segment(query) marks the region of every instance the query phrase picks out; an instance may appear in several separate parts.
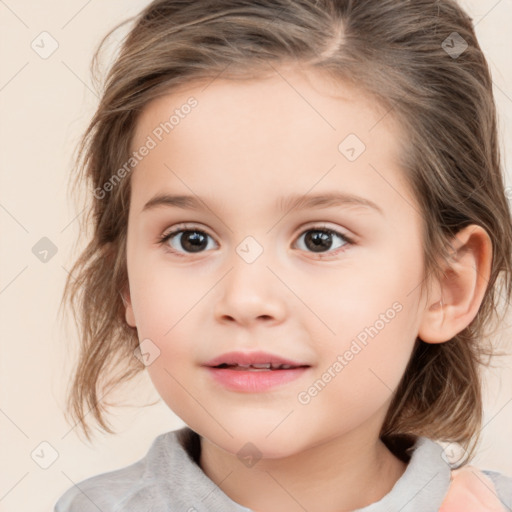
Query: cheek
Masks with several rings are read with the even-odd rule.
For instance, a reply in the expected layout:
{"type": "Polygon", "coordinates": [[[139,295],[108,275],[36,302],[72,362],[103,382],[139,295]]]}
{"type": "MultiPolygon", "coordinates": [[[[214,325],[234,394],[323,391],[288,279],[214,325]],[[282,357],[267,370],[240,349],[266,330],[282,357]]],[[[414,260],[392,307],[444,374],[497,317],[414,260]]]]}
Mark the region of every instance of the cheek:
{"type": "Polygon", "coordinates": [[[196,379],[192,377],[197,370],[196,366],[199,362],[195,343],[198,333],[182,314],[171,315],[153,315],[156,323],[152,324],[150,314],[145,320],[147,337],[151,339],[156,349],[158,355],[150,365],[146,368],[149,376],[155,388],[169,408],[182,418],[192,414],[195,404],[191,397],[200,396],[201,390],[196,379]]]}
{"type": "MultiPolygon", "coordinates": [[[[413,309],[407,305],[397,305],[396,309],[384,309],[386,320],[379,319],[375,321],[371,315],[360,315],[361,323],[351,329],[355,336],[339,334],[335,340],[325,344],[321,363],[316,374],[306,386],[300,390],[302,394],[298,397],[300,405],[301,415],[305,420],[312,415],[328,423],[343,424],[345,429],[356,428],[388,404],[402,377],[414,346],[415,337],[408,318],[408,312],[413,309]]],[[[345,325],[354,326],[353,318],[346,317],[345,325]]],[[[344,333],[340,326],[339,333],[344,333]]]]}
{"type": "Polygon", "coordinates": [[[189,317],[194,315],[193,309],[208,289],[206,283],[203,288],[197,280],[191,281],[189,270],[172,269],[170,264],[161,256],[133,266],[133,271],[130,275],[130,290],[140,338],[155,338],[165,344],[174,336],[177,328],[189,317]]]}
{"type": "Polygon", "coordinates": [[[404,373],[417,337],[411,327],[408,315],[411,309],[397,300],[392,307],[388,308],[376,319],[369,320],[365,325],[355,336],[351,338],[350,343],[343,352],[344,358],[347,362],[346,375],[350,380],[363,379],[367,382],[366,393],[362,393],[362,398],[373,392],[381,392],[385,395],[390,394],[397,386],[404,373]]]}
{"type": "Polygon", "coordinates": [[[409,361],[416,339],[420,317],[418,313],[419,289],[418,285],[421,281],[421,267],[413,257],[398,259],[391,251],[387,258],[382,258],[385,271],[374,263],[359,261],[357,270],[341,274],[328,283],[330,293],[309,293],[311,309],[320,312],[320,316],[329,329],[322,325],[315,329],[314,338],[321,361],[319,368],[319,376],[330,370],[336,376],[333,380],[337,382],[331,389],[337,388],[331,399],[354,403],[365,403],[373,397],[387,398],[397,386],[409,361]]]}
{"type": "Polygon", "coordinates": [[[206,291],[186,280],[175,271],[172,276],[165,275],[166,270],[153,265],[151,269],[133,275],[132,302],[137,323],[138,336],[141,344],[147,344],[153,356],[152,362],[147,366],[147,370],[155,386],[164,399],[179,395],[181,389],[179,385],[196,362],[198,356],[194,348],[198,336],[195,307],[200,307],[200,300],[206,291]]]}
{"type": "Polygon", "coordinates": [[[302,288],[296,287],[299,296],[307,297],[307,305],[312,314],[308,314],[303,321],[315,329],[314,338],[324,340],[327,346],[339,350],[347,340],[357,338],[363,343],[371,339],[379,333],[381,338],[386,338],[391,342],[410,335],[414,328],[414,316],[418,314],[415,284],[420,282],[420,273],[413,269],[409,272],[400,265],[387,266],[385,273],[374,264],[369,266],[362,264],[348,270],[344,269],[338,273],[334,272],[323,276],[318,275],[314,278],[300,280],[302,288]]]}

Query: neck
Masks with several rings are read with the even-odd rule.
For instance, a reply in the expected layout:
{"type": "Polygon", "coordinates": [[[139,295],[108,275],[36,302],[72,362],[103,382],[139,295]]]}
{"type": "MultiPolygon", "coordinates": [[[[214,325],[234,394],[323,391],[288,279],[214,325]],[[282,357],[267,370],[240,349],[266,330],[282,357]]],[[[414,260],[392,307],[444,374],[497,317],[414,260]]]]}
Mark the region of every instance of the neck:
{"type": "Polygon", "coordinates": [[[295,454],[279,459],[262,458],[252,467],[243,466],[236,455],[226,451],[201,436],[200,466],[206,475],[221,488],[224,493],[234,501],[254,511],[277,512],[304,512],[349,511],[367,506],[380,500],[389,492],[408,466],[390,452],[383,442],[377,437],[370,442],[358,434],[339,436],[295,454]]]}

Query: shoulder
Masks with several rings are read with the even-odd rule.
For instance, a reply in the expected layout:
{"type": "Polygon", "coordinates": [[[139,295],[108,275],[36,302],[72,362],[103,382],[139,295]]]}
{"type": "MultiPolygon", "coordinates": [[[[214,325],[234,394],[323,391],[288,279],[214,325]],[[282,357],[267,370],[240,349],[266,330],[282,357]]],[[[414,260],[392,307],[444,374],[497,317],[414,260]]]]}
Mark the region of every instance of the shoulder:
{"type": "MultiPolygon", "coordinates": [[[[484,503],[489,507],[485,510],[512,510],[512,478],[495,471],[482,470],[472,466],[465,466],[459,469],[453,469],[446,459],[445,451],[442,445],[428,437],[417,437],[415,441],[403,450],[410,458],[406,469],[389,494],[379,502],[380,507],[386,506],[388,510],[400,510],[415,512],[419,510],[441,510],[446,511],[477,510],[481,509],[468,506],[478,503],[484,503]],[[399,504],[407,502],[406,507],[399,504]]],[[[363,512],[375,512],[386,508],[367,509],[363,512]]]]}
{"type": "Polygon", "coordinates": [[[130,510],[159,512],[171,510],[167,501],[166,488],[173,476],[173,467],[166,468],[163,464],[172,465],[173,458],[183,458],[184,450],[179,450],[177,440],[177,431],[172,431],[160,435],[154,440],[146,455],[136,462],[128,466],[88,478],[70,487],[59,499],[55,505],[54,512],[111,512],[117,512],[130,510]],[[165,474],[168,480],[162,479],[165,474]]]}
{"type": "MultiPolygon", "coordinates": [[[[508,507],[507,510],[512,510],[512,476],[506,475],[499,472],[487,469],[482,469],[472,465],[464,466],[469,473],[473,472],[477,478],[480,478],[483,487],[493,490],[491,485],[486,484],[481,477],[482,475],[490,480],[494,486],[494,492],[501,502],[508,507]]],[[[444,452],[443,445],[429,438],[420,437],[414,446],[416,455],[421,456],[435,454],[437,460],[440,455],[444,462],[444,452]]],[[[451,481],[456,473],[461,470],[451,470],[451,481]]],[[[477,486],[481,483],[474,479],[470,487],[474,487],[477,481],[477,486]]]]}
{"type": "Polygon", "coordinates": [[[480,470],[484,475],[491,479],[495,487],[498,498],[510,509],[512,509],[512,477],[495,471],[489,470],[480,470]]]}

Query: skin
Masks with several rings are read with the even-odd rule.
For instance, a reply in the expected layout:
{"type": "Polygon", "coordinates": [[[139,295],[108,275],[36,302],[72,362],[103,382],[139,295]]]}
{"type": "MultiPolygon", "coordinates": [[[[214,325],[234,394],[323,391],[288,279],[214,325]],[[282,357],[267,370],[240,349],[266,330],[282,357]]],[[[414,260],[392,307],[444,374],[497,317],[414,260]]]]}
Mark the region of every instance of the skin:
{"type": "Polygon", "coordinates": [[[200,467],[231,499],[256,511],[343,511],[367,506],[386,495],[406,469],[406,464],[393,455],[378,438],[393,393],[403,375],[417,336],[429,343],[445,342],[466,327],[477,313],[490,272],[491,244],[485,230],[472,224],[452,241],[457,249],[447,281],[423,281],[421,214],[397,161],[404,135],[393,119],[370,98],[346,84],[336,84],[316,72],[284,66],[264,80],[230,81],[217,78],[206,87],[197,83],[152,101],[141,114],[132,146],[138,149],[155,128],[193,95],[199,103],[133,170],[127,245],[129,289],[123,291],[128,325],[137,328],[139,340],[150,339],[161,354],[146,368],[158,392],[170,408],[202,437],[200,467]],[[231,350],[262,350],[312,365],[300,378],[264,393],[231,392],[213,381],[201,364],[231,350]],[[402,308],[308,404],[299,403],[297,394],[309,388],[350,346],[355,337],[398,303],[402,308]],[[356,194],[376,203],[383,212],[355,205],[280,211],[274,205],[281,196],[334,191],[356,194]],[[159,192],[200,196],[207,208],[204,212],[165,206],[142,212],[144,204],[159,192]],[[178,237],[159,245],[159,237],[185,222],[209,235],[203,252],[191,253],[178,237]],[[316,253],[305,236],[320,225],[353,239],[352,245],[333,234],[332,247],[316,253]],[[350,132],[365,143],[367,149],[352,163],[337,148],[350,132]],[[236,247],[249,235],[263,248],[263,253],[250,265],[236,253],[236,247]],[[236,453],[250,441],[262,455],[256,464],[248,468],[236,453]],[[421,283],[431,285],[431,299],[427,304],[421,283]],[[165,249],[180,251],[181,257],[165,249]]]}

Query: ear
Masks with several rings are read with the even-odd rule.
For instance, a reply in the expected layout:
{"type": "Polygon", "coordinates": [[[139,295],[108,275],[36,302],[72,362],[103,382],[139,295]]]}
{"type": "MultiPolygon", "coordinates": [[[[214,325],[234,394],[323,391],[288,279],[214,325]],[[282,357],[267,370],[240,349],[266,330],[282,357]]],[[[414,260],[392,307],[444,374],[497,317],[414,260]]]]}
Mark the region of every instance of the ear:
{"type": "Polygon", "coordinates": [[[129,285],[125,285],[127,286],[120,292],[123,303],[125,307],[125,315],[126,321],[130,327],[135,328],[136,326],[135,318],[131,301],[131,298],[129,289],[129,285]]]}
{"type": "Polygon", "coordinates": [[[434,294],[435,300],[426,305],[417,336],[426,343],[441,343],[449,340],[466,328],[477,315],[487,287],[490,276],[492,259],[492,243],[486,231],[480,226],[473,224],[461,230],[452,238],[454,250],[449,262],[445,262],[445,275],[440,281],[436,280],[434,286],[434,294]]]}

